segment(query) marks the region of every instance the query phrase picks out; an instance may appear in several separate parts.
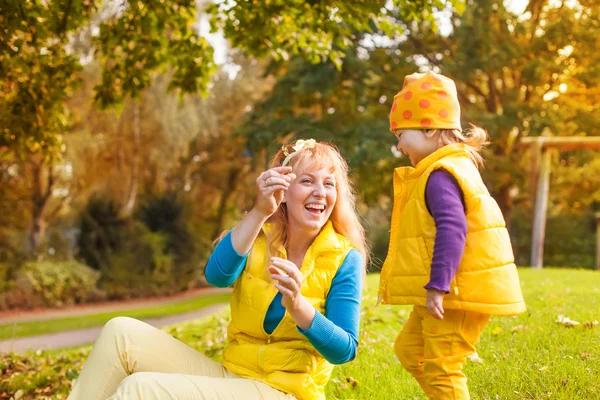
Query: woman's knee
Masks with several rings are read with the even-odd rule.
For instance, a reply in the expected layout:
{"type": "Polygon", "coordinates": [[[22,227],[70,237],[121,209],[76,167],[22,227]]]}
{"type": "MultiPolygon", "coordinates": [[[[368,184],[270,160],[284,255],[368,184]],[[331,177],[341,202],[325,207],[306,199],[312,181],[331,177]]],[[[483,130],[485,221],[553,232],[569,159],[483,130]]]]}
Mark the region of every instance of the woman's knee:
{"type": "Polygon", "coordinates": [[[155,398],[160,398],[158,397],[151,397],[152,391],[152,386],[156,380],[155,373],[149,372],[139,372],[128,376],[121,381],[117,390],[114,395],[110,397],[110,400],[123,400],[121,399],[133,400],[155,398]]]}
{"type": "Polygon", "coordinates": [[[104,326],[101,333],[102,336],[116,337],[131,333],[136,331],[135,326],[142,322],[135,319],[127,317],[115,317],[108,321],[104,326]]]}

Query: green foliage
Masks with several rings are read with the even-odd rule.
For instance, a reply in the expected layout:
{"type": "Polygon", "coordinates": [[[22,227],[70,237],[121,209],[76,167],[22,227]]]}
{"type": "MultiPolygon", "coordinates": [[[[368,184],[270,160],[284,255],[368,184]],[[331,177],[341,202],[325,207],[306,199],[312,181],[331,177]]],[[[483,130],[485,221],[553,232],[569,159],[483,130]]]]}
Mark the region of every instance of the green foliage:
{"type": "Polygon", "coordinates": [[[177,292],[173,273],[174,265],[172,256],[165,251],[166,238],[162,234],[150,232],[142,223],[131,221],[123,232],[122,240],[117,249],[109,255],[107,262],[102,268],[101,286],[110,298],[128,298],[177,292]]]}
{"type": "MultiPolygon", "coordinates": [[[[388,14],[394,26],[372,31],[359,31],[346,51],[343,64],[339,70],[334,64],[310,65],[298,58],[283,70],[271,95],[256,108],[248,123],[241,131],[258,155],[257,148],[273,148],[295,137],[333,138],[350,162],[366,202],[370,205],[391,193],[391,170],[406,163],[394,160],[388,148],[395,143],[388,129],[388,115],[394,95],[401,89],[403,76],[416,71],[433,70],[444,73],[455,80],[463,113],[463,126],[470,122],[487,128],[493,144],[484,154],[487,161],[484,178],[508,219],[514,205],[528,200],[528,192],[523,190],[514,197],[515,188],[525,188],[529,162],[517,141],[521,136],[556,135],[598,135],[598,100],[600,80],[586,72],[600,65],[597,53],[590,52],[585,40],[598,34],[600,6],[591,3],[572,7],[550,2],[530,2],[527,15],[517,15],[506,9],[503,0],[468,1],[464,14],[452,13],[443,31],[427,20],[416,22],[408,20],[401,9],[388,14]]],[[[586,172],[591,177],[595,169],[589,167],[586,172]]]]}
{"type": "Polygon", "coordinates": [[[408,20],[433,20],[432,11],[446,8],[447,3],[461,5],[461,1],[449,1],[419,2],[403,0],[396,0],[385,6],[380,1],[330,1],[326,2],[294,0],[290,1],[279,0],[266,2],[242,1],[234,2],[220,0],[211,4],[206,11],[213,16],[211,21],[213,31],[221,30],[233,46],[259,57],[271,56],[276,60],[287,60],[296,55],[312,63],[328,61],[340,69],[345,51],[350,47],[357,32],[372,31],[376,25],[389,26],[388,15],[393,7],[399,9],[408,20]],[[247,34],[260,31],[260,35],[247,34]]]}
{"type": "MultiPolygon", "coordinates": [[[[514,317],[493,317],[477,346],[477,351],[484,363],[467,362],[465,369],[473,399],[562,399],[597,398],[600,394],[600,354],[597,347],[599,327],[583,323],[598,320],[600,275],[592,271],[547,269],[543,270],[519,269],[521,283],[528,308],[528,313],[514,317]],[[568,328],[555,322],[560,313],[582,323],[578,327],[568,328]]],[[[326,388],[327,399],[388,399],[425,398],[416,381],[403,369],[393,353],[393,341],[409,315],[410,306],[379,306],[374,309],[379,275],[369,275],[361,316],[360,344],[356,360],[335,368],[332,379],[326,388]]],[[[89,346],[81,349],[31,353],[21,355],[9,354],[0,359],[0,392],[12,394],[21,389],[22,399],[48,399],[67,394],[89,352],[89,346]]],[[[166,328],[167,332],[199,351],[218,361],[224,346],[226,327],[230,319],[229,311],[225,311],[213,317],[192,321],[166,328]]]]}
{"type": "Polygon", "coordinates": [[[78,84],[77,74],[81,68],[79,60],[67,50],[68,32],[87,22],[91,13],[95,11],[95,3],[81,0],[68,2],[43,2],[8,0],[0,4],[0,14],[4,16],[0,21],[0,66],[0,82],[2,87],[0,101],[0,152],[12,151],[22,156],[28,152],[38,152],[48,155],[59,154],[62,141],[61,135],[68,126],[69,117],[64,107],[64,103],[78,84]]]}
{"type": "MultiPolygon", "coordinates": [[[[581,268],[594,269],[596,264],[595,255],[596,233],[596,226],[593,214],[587,213],[579,215],[570,213],[555,215],[549,215],[546,224],[544,247],[544,265],[574,268],[581,268]]],[[[530,265],[532,223],[531,210],[518,207],[515,212],[510,231],[517,265],[530,265]]]]}
{"type": "MultiPolygon", "coordinates": [[[[69,128],[69,117],[64,104],[80,81],[81,60],[96,55],[103,65],[100,84],[96,87],[95,102],[102,108],[120,106],[127,97],[137,98],[142,91],[150,86],[152,74],[172,66],[174,70],[169,89],[182,93],[206,93],[211,75],[216,71],[212,48],[205,38],[198,35],[196,0],[167,0],[148,4],[142,1],[115,1],[85,0],[36,2],[32,1],[6,0],[0,6],[0,55],[2,62],[0,69],[0,85],[2,93],[0,104],[0,151],[24,155],[28,152],[39,152],[50,158],[61,153],[62,133],[69,128]]],[[[328,59],[338,66],[356,31],[363,31],[380,22],[387,27],[388,10],[378,1],[292,2],[236,2],[221,1],[208,6],[208,13],[213,29],[221,29],[234,46],[259,57],[272,56],[284,59],[297,54],[313,63],[328,59]]],[[[396,0],[393,5],[401,10],[406,18],[433,20],[432,11],[445,7],[446,1],[424,2],[396,0]]],[[[450,0],[457,5],[463,4],[460,0],[450,0]]]]}
{"type": "Polygon", "coordinates": [[[116,251],[123,239],[123,232],[126,228],[127,222],[119,217],[119,207],[117,203],[110,199],[98,196],[92,196],[81,213],[80,218],[80,234],[78,238],[78,254],[85,262],[88,265],[95,269],[100,270],[107,264],[109,256],[116,251]]]}
{"type": "Polygon", "coordinates": [[[91,266],[101,272],[100,286],[110,298],[126,298],[150,295],[172,293],[181,289],[184,284],[177,279],[185,281],[190,274],[192,260],[186,259],[189,263],[183,263],[179,271],[175,271],[175,259],[187,256],[183,247],[177,247],[176,241],[188,233],[182,230],[182,220],[175,221],[170,225],[166,225],[166,219],[174,216],[179,210],[167,207],[159,201],[150,207],[153,213],[161,206],[164,213],[150,217],[146,208],[142,213],[158,232],[153,232],[141,222],[132,218],[120,218],[119,208],[115,202],[107,198],[92,196],[80,217],[80,235],[78,239],[79,255],[91,266]]]}
{"type": "Polygon", "coordinates": [[[24,275],[33,288],[35,292],[43,298],[46,306],[57,307],[79,303],[84,303],[91,299],[98,298],[96,287],[100,274],[96,271],[87,266],[75,261],[54,262],[50,261],[43,261],[41,262],[29,262],[24,265],[20,273],[24,275]]]}
{"type": "Polygon", "coordinates": [[[75,350],[56,352],[39,352],[26,355],[18,355],[11,353],[0,358],[0,395],[2,399],[18,398],[25,400],[47,400],[66,397],[70,392],[72,382],[76,379],[83,364],[90,352],[90,347],[75,350]]]}
{"type": "Polygon", "coordinates": [[[100,25],[100,34],[94,43],[101,52],[100,58],[103,65],[102,80],[96,88],[95,102],[103,109],[123,102],[127,96],[138,97],[142,90],[150,86],[152,73],[169,65],[175,66],[174,72],[169,89],[178,90],[182,93],[206,93],[209,78],[216,69],[213,58],[213,49],[204,38],[198,36],[193,28],[196,15],[196,0],[173,0],[154,3],[150,6],[141,1],[135,1],[116,7],[100,25]]]}
{"type": "Polygon", "coordinates": [[[164,252],[172,257],[173,265],[173,270],[169,279],[174,281],[179,287],[184,288],[189,284],[193,275],[200,269],[198,263],[202,250],[209,250],[200,248],[197,240],[189,227],[184,213],[185,208],[182,200],[177,198],[175,194],[166,194],[150,197],[140,207],[137,213],[138,218],[153,232],[163,235],[165,239],[164,252]]]}
{"type": "Polygon", "coordinates": [[[10,267],[7,262],[0,262],[0,293],[4,292],[9,285],[9,281],[10,267]]]}

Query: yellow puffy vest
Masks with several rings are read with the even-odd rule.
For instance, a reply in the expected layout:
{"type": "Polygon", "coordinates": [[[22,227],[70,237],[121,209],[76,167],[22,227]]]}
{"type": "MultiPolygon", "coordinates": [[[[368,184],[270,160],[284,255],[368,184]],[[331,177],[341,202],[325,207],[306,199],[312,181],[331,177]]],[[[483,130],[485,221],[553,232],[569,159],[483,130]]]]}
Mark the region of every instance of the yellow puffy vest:
{"type": "Polygon", "coordinates": [[[426,305],[426,291],[424,287],[429,281],[436,229],[433,217],[429,214],[425,200],[426,185],[430,174],[437,169],[443,168],[455,177],[464,195],[467,223],[468,227],[464,252],[457,272],[451,284],[450,291],[444,298],[444,308],[459,309],[494,315],[513,315],[526,311],[510,240],[501,211],[484,184],[464,145],[447,145],[437,150],[418,163],[416,167],[401,167],[394,170],[394,203],[392,215],[389,250],[381,272],[379,294],[383,304],[401,304],[426,305]]]}
{"type": "MultiPolygon", "coordinates": [[[[277,293],[267,274],[267,244],[265,236],[261,234],[255,241],[243,272],[235,283],[231,303],[232,320],[228,329],[228,341],[223,354],[223,364],[230,371],[238,375],[263,382],[279,390],[294,395],[297,399],[308,400],[325,399],[324,388],[329,380],[333,368],[298,330],[295,322],[287,311],[281,322],[270,335],[265,332],[263,324],[269,306],[277,293]]],[[[348,240],[335,232],[331,222],[328,222],[307,251],[301,267],[303,278],[301,292],[317,310],[324,314],[326,299],[333,279],[348,253],[352,248],[348,240]]]]}

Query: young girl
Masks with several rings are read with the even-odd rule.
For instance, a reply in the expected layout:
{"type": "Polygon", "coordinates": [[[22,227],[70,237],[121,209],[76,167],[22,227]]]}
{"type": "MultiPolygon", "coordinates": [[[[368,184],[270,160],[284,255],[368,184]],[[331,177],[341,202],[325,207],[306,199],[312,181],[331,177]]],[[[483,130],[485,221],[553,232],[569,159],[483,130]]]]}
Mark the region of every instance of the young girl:
{"type": "Polygon", "coordinates": [[[109,321],[103,329],[68,399],[104,400],[201,399],[243,399],[254,400],[297,399],[318,400],[325,399],[324,390],[334,365],[354,360],[357,349],[362,275],[367,252],[364,232],[355,209],[355,198],[348,177],[348,165],[332,145],[308,140],[285,146],[276,155],[269,169],[256,178],[258,196],[254,207],[239,224],[218,243],[206,266],[206,279],[214,285],[221,287],[233,286],[228,342],[224,350],[222,363],[213,361],[162,331],[137,320],[120,317],[109,321]]]}
{"type": "Polygon", "coordinates": [[[390,116],[390,129],[398,138],[398,150],[408,155],[414,167],[397,168],[394,172],[394,199],[389,250],[381,272],[380,295],[384,304],[411,304],[415,306],[395,343],[395,353],[405,369],[413,375],[430,399],[469,399],[469,393],[463,367],[467,356],[474,352],[481,333],[492,315],[512,315],[524,312],[525,308],[509,236],[501,211],[484,184],[478,170],[483,162],[478,150],[487,143],[487,132],[474,126],[467,132],[462,132],[460,121],[460,107],[454,82],[448,78],[432,72],[411,74],[405,78],[403,89],[395,96],[390,116]]]}

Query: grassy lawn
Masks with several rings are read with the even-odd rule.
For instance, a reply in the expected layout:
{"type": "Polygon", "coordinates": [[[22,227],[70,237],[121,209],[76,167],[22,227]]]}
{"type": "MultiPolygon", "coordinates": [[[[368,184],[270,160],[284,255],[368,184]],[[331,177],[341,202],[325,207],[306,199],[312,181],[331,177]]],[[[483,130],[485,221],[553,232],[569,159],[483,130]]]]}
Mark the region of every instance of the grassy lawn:
{"type": "MultiPolygon", "coordinates": [[[[473,399],[600,399],[600,327],[584,323],[600,319],[600,273],[592,271],[547,269],[540,271],[521,269],[519,273],[529,312],[517,317],[493,318],[483,335],[477,349],[483,363],[468,362],[466,368],[473,399]],[[559,314],[580,322],[580,325],[570,328],[555,322],[559,314]]],[[[402,368],[395,358],[391,345],[410,311],[409,307],[380,306],[374,309],[378,276],[368,276],[369,289],[364,302],[361,337],[358,359],[353,362],[336,368],[332,380],[327,388],[327,399],[425,399],[418,385],[402,368]]],[[[64,399],[91,347],[7,356],[0,360],[0,399],[8,398],[19,390],[22,399],[64,399]]],[[[228,311],[216,316],[169,327],[168,332],[215,359],[219,359],[225,340],[228,311]]]]}
{"type": "Polygon", "coordinates": [[[230,294],[226,293],[220,293],[216,294],[209,294],[180,302],[152,308],[126,310],[102,313],[93,315],[72,317],[41,321],[0,325],[0,340],[59,332],[63,331],[101,326],[111,319],[118,316],[127,316],[139,319],[144,319],[171,315],[194,311],[208,305],[225,302],[229,302],[230,294]]]}

